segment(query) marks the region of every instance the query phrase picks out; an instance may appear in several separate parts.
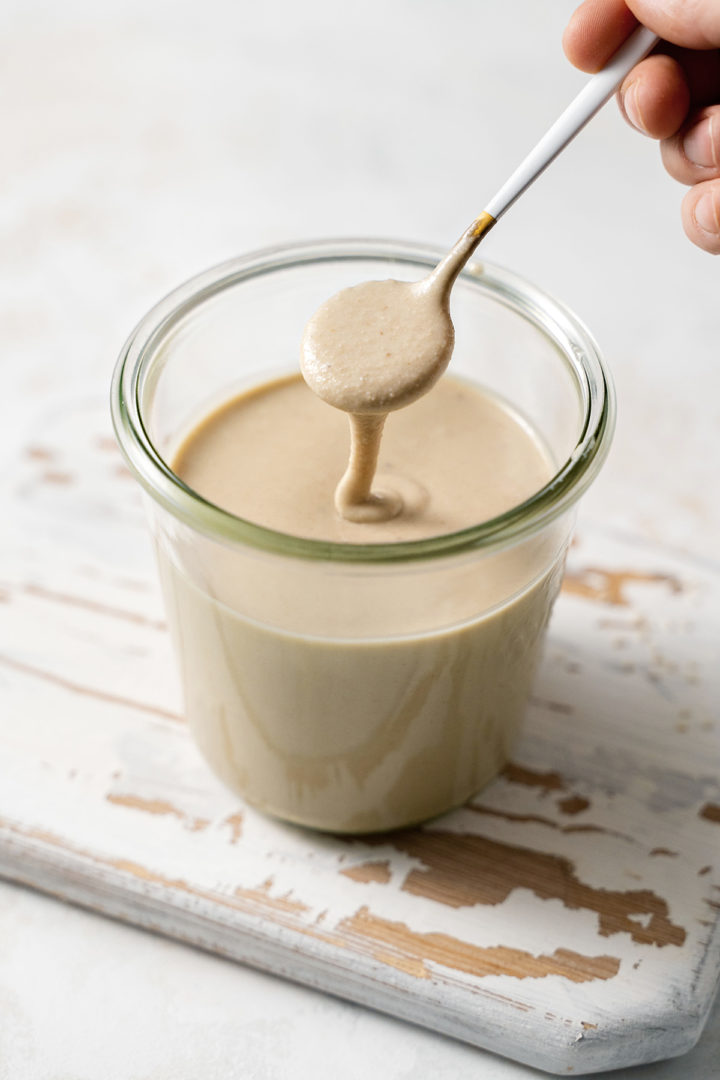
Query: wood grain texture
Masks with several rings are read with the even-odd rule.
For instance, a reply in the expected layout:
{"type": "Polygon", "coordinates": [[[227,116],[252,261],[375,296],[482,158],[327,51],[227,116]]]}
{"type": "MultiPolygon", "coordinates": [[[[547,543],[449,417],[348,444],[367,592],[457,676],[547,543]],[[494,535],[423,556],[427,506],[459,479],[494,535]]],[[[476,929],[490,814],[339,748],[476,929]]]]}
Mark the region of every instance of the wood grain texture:
{"type": "Polygon", "coordinates": [[[99,409],[81,403],[44,427],[43,441],[27,447],[3,494],[13,509],[0,538],[0,870],[4,875],[108,914],[356,1000],[556,1073],[596,1071],[682,1053],[700,1034],[720,970],[720,754],[718,746],[720,567],[585,524],[575,544],[518,753],[501,777],[466,806],[419,829],[351,839],[311,833],[265,818],[234,798],[211,776],[192,744],[184,720],[137,493],[122,473],[99,409]]]}

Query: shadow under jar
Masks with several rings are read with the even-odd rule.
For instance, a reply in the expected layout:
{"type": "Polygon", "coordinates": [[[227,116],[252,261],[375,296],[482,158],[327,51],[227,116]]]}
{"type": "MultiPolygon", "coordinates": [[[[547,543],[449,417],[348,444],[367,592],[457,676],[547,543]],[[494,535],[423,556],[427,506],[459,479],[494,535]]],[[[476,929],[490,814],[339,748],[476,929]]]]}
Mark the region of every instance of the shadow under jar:
{"type": "MultiPolygon", "coordinates": [[[[419,822],[463,803],[499,772],[509,756],[525,707],[553,602],[559,589],[577,501],[598,471],[611,441],[615,408],[609,377],[592,337],[572,313],[528,283],[488,263],[470,262],[452,290],[456,343],[450,371],[501,398],[532,428],[551,456],[555,473],[543,488],[504,514],[451,534],[391,544],[336,543],[291,536],[243,519],[205,500],[173,473],[169,463],[188,433],[224,401],[294,370],[306,319],[333,292],[366,279],[420,279],[443,253],[393,242],[336,241],[257,252],[206,272],[178,289],[153,309],[133,332],[118,361],[111,394],[115,431],[129,465],[145,490],[171,632],[181,673],[187,717],[197,744],[216,774],[233,790],[263,811],[300,824],[344,833],[385,830],[419,822]]],[[[253,470],[252,459],[236,465],[253,470]]]]}

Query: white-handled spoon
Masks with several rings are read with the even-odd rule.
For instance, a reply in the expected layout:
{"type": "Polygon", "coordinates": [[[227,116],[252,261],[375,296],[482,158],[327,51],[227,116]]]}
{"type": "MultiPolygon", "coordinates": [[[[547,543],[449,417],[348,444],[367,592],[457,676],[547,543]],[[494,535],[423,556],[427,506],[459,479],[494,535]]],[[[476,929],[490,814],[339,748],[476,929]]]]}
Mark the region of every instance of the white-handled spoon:
{"type": "Polygon", "coordinates": [[[496,222],[544,171],[569,143],[597,113],[613,94],[633,67],[650,52],[659,39],[653,32],[642,26],[636,29],[613,56],[603,69],[592,77],[490,201],[484,211],[496,222]]]}
{"type": "Polygon", "coordinates": [[[449,254],[432,273],[445,278],[444,283],[451,285],[481,239],[516,201],[548,167],[612,96],[635,65],[649,53],[660,39],[654,32],[640,25],[615,53],[602,70],[590,78],[583,88],[501,187],[449,254]],[[437,274],[444,267],[443,275],[437,274]]]}
{"type": "Polygon", "coordinates": [[[387,413],[408,404],[429,390],[448,366],[454,343],[454,331],[449,308],[450,291],[456,278],[482,238],[611,97],[627,74],[657,44],[657,35],[639,26],[599,73],[595,74],[530,152],[436,268],[420,282],[373,281],[346,289],[327,300],[307,323],[301,349],[301,368],[307,384],[326,402],[351,414],[351,462],[335,496],[339,513],[357,520],[373,520],[399,512],[397,501],[370,492],[383,424],[387,413]]]}

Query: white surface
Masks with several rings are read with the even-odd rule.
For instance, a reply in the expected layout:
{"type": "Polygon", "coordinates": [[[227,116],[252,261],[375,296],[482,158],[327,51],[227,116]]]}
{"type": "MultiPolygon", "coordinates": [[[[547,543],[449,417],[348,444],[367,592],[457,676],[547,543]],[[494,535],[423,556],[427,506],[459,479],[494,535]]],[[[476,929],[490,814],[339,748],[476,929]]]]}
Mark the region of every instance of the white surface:
{"type": "MultiPolygon", "coordinates": [[[[52,10],[35,0],[4,0],[0,42],[0,93],[4,105],[0,216],[0,319],[2,375],[0,461],[78,392],[94,403],[105,399],[112,363],[128,329],[160,295],[194,272],[252,247],[321,235],[385,235],[450,244],[584,80],[563,59],[558,41],[573,2],[522,0],[503,6],[483,0],[373,0],[351,7],[326,0],[256,4],[211,0],[203,4],[72,0],[52,10]]],[[[586,519],[666,543],[717,565],[720,500],[702,496],[717,489],[718,450],[709,433],[720,428],[717,302],[720,262],[690,247],[679,226],[680,189],[660,171],[656,147],[625,129],[610,105],[484,243],[488,257],[527,275],[567,302],[593,328],[614,368],[621,408],[612,460],[582,508],[586,519]]],[[[476,1077],[515,1080],[536,1074],[461,1045],[3,884],[0,948],[0,1078],[61,1080],[258,1077],[476,1077]]],[[[642,1080],[709,1080],[720,1050],[718,1007],[698,1049],[684,1059],[634,1071],[642,1080]]]]}

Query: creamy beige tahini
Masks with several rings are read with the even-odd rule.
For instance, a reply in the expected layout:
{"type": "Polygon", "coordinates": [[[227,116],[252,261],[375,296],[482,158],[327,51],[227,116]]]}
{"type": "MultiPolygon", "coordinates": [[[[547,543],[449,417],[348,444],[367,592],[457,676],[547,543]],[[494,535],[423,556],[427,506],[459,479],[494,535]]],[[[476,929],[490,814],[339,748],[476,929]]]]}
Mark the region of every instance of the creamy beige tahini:
{"type": "Polygon", "coordinates": [[[301,368],[306,382],[323,401],[349,414],[351,439],[350,460],[335,493],[335,508],[346,519],[363,522],[388,520],[401,512],[403,501],[401,493],[389,487],[372,487],[383,429],[388,412],[403,408],[429,391],[445,370],[453,352],[454,332],[449,306],[451,287],[481,236],[472,226],[430,275],[418,282],[372,281],[348,288],[330,298],[317,310],[305,328],[301,348],[301,368]]]}
{"type": "MultiPolygon", "coordinates": [[[[187,715],[197,741],[214,770],[232,788],[263,810],[300,823],[348,833],[381,830],[419,821],[461,803],[493,777],[506,761],[525,705],[547,618],[559,584],[566,532],[564,525],[501,550],[393,564],[361,565],[280,556],[248,546],[221,544],[181,530],[174,536],[172,556],[160,547],[160,564],[171,629],[180,658],[187,715]]],[[[230,401],[199,422],[174,456],[173,467],[187,484],[218,505],[278,530],[339,543],[372,543],[417,539],[464,528],[521,502],[549,478],[554,468],[540,439],[503,402],[472,385],[445,375],[430,393],[389,417],[380,454],[378,483],[400,493],[404,509],[389,521],[360,523],[339,516],[333,506],[333,489],[347,459],[347,424],[343,413],[321,402],[297,376],[262,385],[230,401]]]]}
{"type": "Polygon", "coordinates": [[[530,428],[500,400],[464,381],[445,376],[430,393],[389,418],[380,450],[377,487],[397,494],[402,505],[392,520],[359,522],[336,513],[332,495],[347,461],[347,424],[342,412],[329,408],[312,393],[298,375],[259,386],[226,403],[197,426],[175,455],[172,467],[195,491],[236,515],[292,535],[348,543],[387,543],[420,539],[462,529],[506,512],[539,490],[553,473],[549,455],[530,428]]]}

